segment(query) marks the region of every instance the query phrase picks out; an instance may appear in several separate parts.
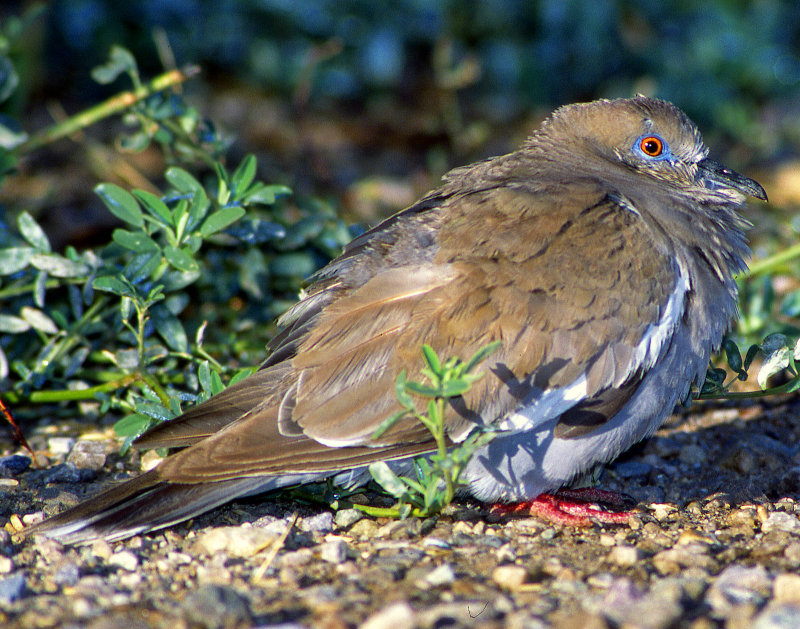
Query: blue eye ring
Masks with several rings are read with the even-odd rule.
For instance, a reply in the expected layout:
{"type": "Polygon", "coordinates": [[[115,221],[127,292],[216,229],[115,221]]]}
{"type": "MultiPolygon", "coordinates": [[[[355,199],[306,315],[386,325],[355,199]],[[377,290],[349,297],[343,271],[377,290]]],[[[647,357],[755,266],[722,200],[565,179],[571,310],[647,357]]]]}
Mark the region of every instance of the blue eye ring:
{"type": "Polygon", "coordinates": [[[668,144],[659,135],[650,133],[640,136],[635,142],[633,148],[634,152],[648,160],[653,160],[657,161],[661,160],[670,159],[671,155],[668,144]]]}

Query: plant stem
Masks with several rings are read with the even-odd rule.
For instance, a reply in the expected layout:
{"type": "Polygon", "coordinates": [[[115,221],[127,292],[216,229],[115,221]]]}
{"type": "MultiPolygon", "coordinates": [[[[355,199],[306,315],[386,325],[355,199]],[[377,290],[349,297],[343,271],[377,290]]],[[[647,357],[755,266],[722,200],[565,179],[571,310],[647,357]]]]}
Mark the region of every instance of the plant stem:
{"type": "Polygon", "coordinates": [[[200,70],[197,66],[188,66],[180,70],[172,70],[156,77],[148,83],[134,90],[120,93],[97,105],[33,134],[29,139],[14,149],[17,154],[23,154],[31,152],[49,143],[70,135],[103,119],[122,112],[137,103],[156,93],[183,82],[198,74],[200,70]]]}
{"type": "Polygon", "coordinates": [[[748,269],[737,276],[737,280],[747,279],[765,273],[773,271],[778,267],[796,258],[800,257],[800,244],[797,244],[753,263],[748,269]]]}

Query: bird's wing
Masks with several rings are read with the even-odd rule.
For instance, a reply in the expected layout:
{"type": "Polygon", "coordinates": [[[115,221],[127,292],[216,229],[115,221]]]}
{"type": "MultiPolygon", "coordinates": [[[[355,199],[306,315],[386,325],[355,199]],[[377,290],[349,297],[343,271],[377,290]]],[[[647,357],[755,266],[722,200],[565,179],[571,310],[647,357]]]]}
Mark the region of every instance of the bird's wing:
{"type": "MultiPolygon", "coordinates": [[[[276,350],[292,345],[288,357],[237,385],[242,393],[222,394],[197,408],[231,408],[228,418],[255,401],[248,411],[221,431],[163,462],[159,469],[171,481],[225,480],[236,476],[336,470],[434,449],[427,430],[414,418],[403,419],[377,441],[372,436],[381,423],[400,408],[394,394],[397,375],[405,369],[409,379],[419,379],[422,343],[428,343],[442,356],[468,357],[489,342],[500,340],[503,346],[481,366],[490,372],[447,410],[446,422],[452,439],[462,439],[478,422],[493,423],[534,399],[583,379],[579,408],[566,416],[559,436],[571,437],[594,429],[634,393],[656,322],[661,320],[677,284],[677,271],[670,266],[666,254],[654,248],[639,215],[598,186],[587,186],[554,196],[520,188],[502,187],[453,197],[440,203],[435,248],[415,251],[410,247],[407,259],[384,264],[392,249],[379,234],[377,245],[357,253],[352,269],[371,264],[376,271],[362,283],[353,282],[346,270],[328,276],[324,290],[311,290],[308,300],[320,299],[325,307],[305,304],[290,322],[299,332],[287,334],[276,350]],[[258,386],[265,386],[259,401],[258,386]]],[[[401,233],[390,244],[403,247],[401,233]]],[[[530,418],[533,423],[551,416],[530,418]]]]}

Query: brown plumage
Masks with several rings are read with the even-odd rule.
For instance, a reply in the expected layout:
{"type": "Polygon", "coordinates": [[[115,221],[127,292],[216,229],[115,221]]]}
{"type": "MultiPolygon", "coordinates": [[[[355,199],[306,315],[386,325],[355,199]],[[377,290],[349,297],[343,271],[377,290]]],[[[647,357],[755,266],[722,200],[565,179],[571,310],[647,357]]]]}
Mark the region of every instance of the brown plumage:
{"type": "Polygon", "coordinates": [[[351,242],[341,256],[318,273],[302,300],[283,317],[268,359],[257,373],[170,422],[154,428],[139,440],[138,447],[183,447],[153,470],[35,528],[74,542],[103,536],[114,539],[174,523],[241,495],[361,468],[376,460],[398,460],[434,450],[428,430],[411,418],[400,421],[377,440],[372,435],[384,419],[399,409],[393,383],[403,369],[414,379],[421,366],[420,349],[425,342],[440,354],[467,357],[492,340],[503,344],[481,367],[491,372],[447,411],[446,422],[451,441],[460,441],[479,424],[493,424],[507,431],[476,457],[466,472],[473,492],[483,499],[521,499],[557,488],[594,464],[608,460],[655,429],[693,381],[699,380],[735,309],[736,287],[731,275],[743,267],[747,250],[737,209],[747,194],[767,198],[761,186],[710,161],[695,126],[671,104],[642,97],[569,106],[556,111],[516,152],[451,171],[440,188],[351,242]]]}

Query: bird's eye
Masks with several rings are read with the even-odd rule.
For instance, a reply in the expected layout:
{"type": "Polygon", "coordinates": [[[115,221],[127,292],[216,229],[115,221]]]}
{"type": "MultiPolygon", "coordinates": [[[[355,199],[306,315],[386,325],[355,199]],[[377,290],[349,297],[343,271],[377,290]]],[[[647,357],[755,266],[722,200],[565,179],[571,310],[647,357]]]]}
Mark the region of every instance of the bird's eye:
{"type": "Polygon", "coordinates": [[[639,146],[640,150],[646,155],[650,157],[657,157],[663,154],[664,148],[664,142],[657,136],[646,136],[640,139],[639,146]]]}

